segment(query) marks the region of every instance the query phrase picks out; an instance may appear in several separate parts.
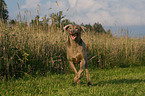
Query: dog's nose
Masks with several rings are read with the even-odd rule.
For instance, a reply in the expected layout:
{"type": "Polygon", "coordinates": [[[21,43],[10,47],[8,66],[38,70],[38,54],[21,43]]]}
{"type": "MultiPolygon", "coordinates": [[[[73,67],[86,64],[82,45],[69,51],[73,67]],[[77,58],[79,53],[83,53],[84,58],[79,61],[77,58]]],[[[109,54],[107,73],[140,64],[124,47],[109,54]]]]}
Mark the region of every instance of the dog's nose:
{"type": "Polygon", "coordinates": [[[75,32],[77,30],[73,29],[72,28],[71,32],[75,32]]]}
{"type": "Polygon", "coordinates": [[[72,34],[75,34],[77,31],[74,29],[70,30],[71,35],[72,34]]]}

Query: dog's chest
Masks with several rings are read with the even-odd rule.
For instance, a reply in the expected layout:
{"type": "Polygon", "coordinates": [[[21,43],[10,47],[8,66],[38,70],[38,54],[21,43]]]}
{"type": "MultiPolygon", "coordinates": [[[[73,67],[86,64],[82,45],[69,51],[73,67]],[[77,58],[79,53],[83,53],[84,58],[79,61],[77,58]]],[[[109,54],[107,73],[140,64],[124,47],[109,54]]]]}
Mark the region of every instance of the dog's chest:
{"type": "Polygon", "coordinates": [[[73,62],[78,62],[84,57],[83,54],[84,53],[83,50],[82,46],[76,46],[78,47],[74,47],[68,48],[68,53],[67,54],[69,55],[70,59],[72,59],[73,62]]]}
{"type": "Polygon", "coordinates": [[[79,50],[72,50],[72,54],[71,59],[74,63],[79,63],[82,59],[83,57],[82,50],[78,49],[79,50]]]}
{"type": "Polygon", "coordinates": [[[82,46],[78,46],[80,47],[71,47],[70,49],[73,54],[80,54],[82,51],[82,46]]]}

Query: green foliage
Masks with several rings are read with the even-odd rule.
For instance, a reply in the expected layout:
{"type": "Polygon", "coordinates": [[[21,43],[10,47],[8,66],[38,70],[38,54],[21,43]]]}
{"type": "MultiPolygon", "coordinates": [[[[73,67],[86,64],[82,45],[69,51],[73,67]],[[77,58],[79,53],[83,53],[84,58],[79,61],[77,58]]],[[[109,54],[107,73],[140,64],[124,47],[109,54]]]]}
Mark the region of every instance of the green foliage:
{"type": "Polygon", "coordinates": [[[102,25],[98,23],[95,23],[92,27],[94,32],[97,33],[105,33],[105,31],[102,25]]]}
{"type": "Polygon", "coordinates": [[[81,24],[82,26],[86,26],[85,27],[88,33],[89,32],[94,33],[105,34],[106,32],[102,25],[99,23],[94,23],[93,25],[87,24],[83,25],[85,24],[81,24]]]}
{"type": "Polygon", "coordinates": [[[2,21],[6,22],[9,16],[8,15],[7,5],[6,4],[4,0],[0,0],[0,17],[2,21]]]}
{"type": "Polygon", "coordinates": [[[110,36],[112,36],[111,30],[109,28],[106,33],[107,34],[110,36]]]}
{"type": "Polygon", "coordinates": [[[3,96],[14,96],[12,95],[19,96],[25,96],[29,95],[36,96],[81,96],[144,96],[145,94],[144,90],[145,88],[145,74],[144,76],[145,71],[145,67],[134,67],[130,68],[117,68],[111,69],[105,70],[107,69],[102,70],[98,69],[94,70],[89,69],[90,71],[91,79],[94,86],[90,86],[88,87],[86,81],[87,83],[87,78],[84,76],[81,81],[81,84],[79,85],[74,84],[73,81],[74,74],[52,74],[48,72],[45,76],[30,77],[32,76],[30,75],[25,73],[23,77],[23,78],[18,79],[14,79],[14,78],[6,82],[7,81],[0,80],[0,95],[3,96]]]}

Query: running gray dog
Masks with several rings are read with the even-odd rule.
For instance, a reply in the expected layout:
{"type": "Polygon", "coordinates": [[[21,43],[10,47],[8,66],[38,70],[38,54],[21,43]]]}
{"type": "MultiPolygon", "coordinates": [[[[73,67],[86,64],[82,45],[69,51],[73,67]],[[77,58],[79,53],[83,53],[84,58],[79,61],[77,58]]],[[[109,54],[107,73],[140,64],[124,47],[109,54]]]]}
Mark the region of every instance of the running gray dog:
{"type": "Polygon", "coordinates": [[[67,58],[70,64],[70,66],[75,73],[74,82],[78,84],[80,83],[80,80],[83,76],[84,69],[86,70],[87,82],[88,87],[90,85],[92,85],[88,69],[88,65],[87,52],[85,44],[81,38],[81,31],[85,31],[83,26],[78,25],[74,25],[70,24],[68,26],[67,24],[64,28],[65,31],[69,32],[69,34],[67,40],[66,46],[67,48],[66,47],[67,51],[67,58]],[[77,72],[76,68],[74,64],[80,64],[80,68],[78,72],[77,72]]]}

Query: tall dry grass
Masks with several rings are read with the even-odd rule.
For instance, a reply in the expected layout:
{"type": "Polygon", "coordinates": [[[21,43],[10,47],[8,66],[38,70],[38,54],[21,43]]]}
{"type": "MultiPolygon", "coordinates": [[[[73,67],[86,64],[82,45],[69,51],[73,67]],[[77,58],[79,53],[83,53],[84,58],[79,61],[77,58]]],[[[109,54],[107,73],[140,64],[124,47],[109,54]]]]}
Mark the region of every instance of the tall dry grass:
{"type": "MultiPolygon", "coordinates": [[[[51,29],[53,30],[41,30],[43,29],[37,27],[23,26],[17,24],[11,27],[9,27],[1,22],[0,23],[0,77],[4,77],[9,78],[12,76],[14,76],[18,77],[24,74],[33,74],[31,75],[40,74],[44,74],[48,71],[53,72],[67,72],[70,70],[67,70],[69,65],[68,65],[66,57],[65,44],[67,36],[67,33],[65,33],[61,30],[56,30],[55,28],[55,32],[52,27],[51,29]]],[[[138,66],[145,65],[145,39],[137,38],[130,38],[126,36],[122,37],[112,37],[108,35],[102,34],[96,34],[91,32],[87,32],[82,34],[82,38],[86,44],[88,49],[88,56],[93,55],[93,57],[89,62],[89,67],[98,68],[104,68],[123,67],[138,66]]]]}
{"type": "Polygon", "coordinates": [[[133,38],[125,37],[127,36],[121,37],[111,37],[107,35],[98,35],[94,34],[90,33],[92,34],[87,34],[83,36],[84,40],[89,46],[89,54],[94,54],[94,56],[97,56],[91,61],[91,65],[95,65],[96,67],[103,68],[121,67],[127,67],[143,65],[145,64],[145,39],[133,38]],[[87,41],[86,39],[87,37],[87,41]]]}

